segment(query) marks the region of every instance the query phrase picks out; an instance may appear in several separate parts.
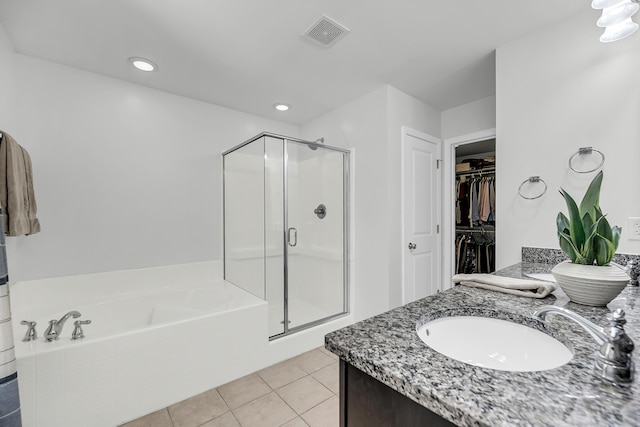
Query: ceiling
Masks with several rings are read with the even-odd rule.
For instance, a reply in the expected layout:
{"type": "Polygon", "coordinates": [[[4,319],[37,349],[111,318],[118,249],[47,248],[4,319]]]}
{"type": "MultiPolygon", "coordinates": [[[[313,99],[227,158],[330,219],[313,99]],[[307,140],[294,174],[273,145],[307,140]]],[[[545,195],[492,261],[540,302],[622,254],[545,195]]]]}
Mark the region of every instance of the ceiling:
{"type": "MultiPolygon", "coordinates": [[[[589,9],[589,1],[582,0],[261,0],[0,0],[0,20],[16,52],[292,124],[301,124],[388,83],[438,109],[443,110],[495,94],[495,49],[499,46],[589,9]],[[330,48],[321,47],[304,39],[301,34],[325,14],[352,30],[349,34],[330,48]],[[126,60],[133,55],[151,59],[159,65],[158,72],[144,73],[133,69],[126,60]],[[276,101],[292,104],[292,109],[282,114],[271,108],[276,101]]],[[[594,25],[598,15],[594,10],[594,25]]]]}

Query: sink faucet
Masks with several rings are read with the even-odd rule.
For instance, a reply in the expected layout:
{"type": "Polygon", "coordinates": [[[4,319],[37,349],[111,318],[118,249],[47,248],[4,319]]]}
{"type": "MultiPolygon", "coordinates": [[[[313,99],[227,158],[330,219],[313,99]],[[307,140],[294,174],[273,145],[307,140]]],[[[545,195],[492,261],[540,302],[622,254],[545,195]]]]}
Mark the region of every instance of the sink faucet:
{"type": "Polygon", "coordinates": [[[632,358],[632,352],[634,348],[634,343],[626,333],[623,326],[626,322],[624,310],[618,309],[607,315],[610,324],[602,328],[574,312],[557,306],[543,306],[534,312],[533,317],[544,322],[547,314],[555,314],[563,316],[577,323],[593,338],[600,347],[595,359],[594,370],[597,376],[614,385],[623,386],[629,385],[633,381],[634,369],[632,358]]]}
{"type": "Polygon", "coordinates": [[[44,334],[44,338],[48,341],[58,340],[65,322],[71,317],[76,318],[80,317],[81,315],[79,312],[74,310],[67,313],[59,320],[52,319],[49,323],[49,325],[44,334]]]}

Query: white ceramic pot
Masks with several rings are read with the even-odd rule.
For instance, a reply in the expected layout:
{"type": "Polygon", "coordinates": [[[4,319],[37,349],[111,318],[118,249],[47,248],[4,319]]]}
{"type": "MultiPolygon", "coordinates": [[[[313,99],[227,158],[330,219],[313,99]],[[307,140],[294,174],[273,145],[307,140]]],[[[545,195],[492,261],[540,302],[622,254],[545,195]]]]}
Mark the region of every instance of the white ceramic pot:
{"type": "Polygon", "coordinates": [[[561,289],[565,292],[571,301],[584,305],[595,306],[604,306],[616,297],[625,287],[629,283],[630,278],[626,272],[616,265],[600,266],[575,264],[570,261],[564,261],[554,267],[551,271],[561,289]]]}

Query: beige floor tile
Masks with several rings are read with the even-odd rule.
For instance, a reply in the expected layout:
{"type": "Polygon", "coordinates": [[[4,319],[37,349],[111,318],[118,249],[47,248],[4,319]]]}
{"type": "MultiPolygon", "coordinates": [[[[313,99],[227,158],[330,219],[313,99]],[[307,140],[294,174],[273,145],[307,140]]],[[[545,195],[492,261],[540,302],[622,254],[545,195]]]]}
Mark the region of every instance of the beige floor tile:
{"type": "Polygon", "coordinates": [[[311,374],[314,378],[336,395],[339,394],[339,367],[338,362],[335,362],[311,374]]]}
{"type": "Polygon", "coordinates": [[[173,424],[168,412],[167,409],[162,409],[122,425],[121,427],[173,427],[173,424]]]}
{"type": "Polygon", "coordinates": [[[333,359],[337,361],[338,359],[339,361],[339,357],[325,348],[326,347],[322,346],[317,348],[319,350],[333,359]]]}
{"type": "Polygon", "coordinates": [[[228,407],[220,395],[217,390],[210,390],[173,405],[168,408],[170,415],[175,427],[196,427],[229,411],[228,407]]]}
{"type": "Polygon", "coordinates": [[[337,396],[335,396],[312,408],[301,416],[310,427],[339,427],[339,401],[337,396]]]}
{"type": "Polygon", "coordinates": [[[282,425],[281,427],[308,427],[308,425],[302,418],[298,417],[297,417],[292,420],[282,425]]]}
{"type": "Polygon", "coordinates": [[[295,412],[274,392],[273,392],[232,411],[234,415],[240,423],[242,427],[274,427],[279,426],[293,419],[297,416],[295,412]]]}
{"type": "Polygon", "coordinates": [[[295,357],[289,360],[294,361],[300,368],[309,374],[329,365],[335,361],[332,358],[318,349],[314,349],[295,357]]]}
{"type": "Polygon", "coordinates": [[[301,414],[313,407],[335,395],[312,377],[308,376],[303,378],[285,386],[276,391],[288,405],[295,410],[297,414],[301,414]]]}
{"type": "Polygon", "coordinates": [[[274,390],[303,377],[307,375],[306,372],[299,368],[295,362],[291,360],[285,361],[269,367],[258,372],[258,375],[274,390]]]}
{"type": "Polygon", "coordinates": [[[241,426],[235,417],[232,412],[227,412],[227,413],[204,424],[200,427],[241,427],[241,426]]]}
{"type": "Polygon", "coordinates": [[[235,409],[243,405],[269,393],[273,390],[256,374],[252,374],[232,382],[219,387],[217,389],[224,400],[225,400],[230,409],[235,409]]]}

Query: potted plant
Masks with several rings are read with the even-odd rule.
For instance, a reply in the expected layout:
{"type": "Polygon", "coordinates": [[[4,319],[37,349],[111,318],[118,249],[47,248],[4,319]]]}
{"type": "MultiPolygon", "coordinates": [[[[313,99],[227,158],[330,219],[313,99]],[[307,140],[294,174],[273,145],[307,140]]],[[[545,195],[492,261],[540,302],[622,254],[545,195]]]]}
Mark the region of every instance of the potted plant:
{"type": "Polygon", "coordinates": [[[600,190],[604,173],[600,171],[591,182],[579,206],[571,195],[561,188],[560,192],[566,203],[569,216],[559,211],[556,222],[560,247],[570,260],[560,263],[551,270],[559,285],[572,301],[582,304],[596,306],[604,306],[618,295],[631,278],[618,266],[611,264],[620,240],[621,228],[616,226],[611,227],[599,205],[600,190]]]}

